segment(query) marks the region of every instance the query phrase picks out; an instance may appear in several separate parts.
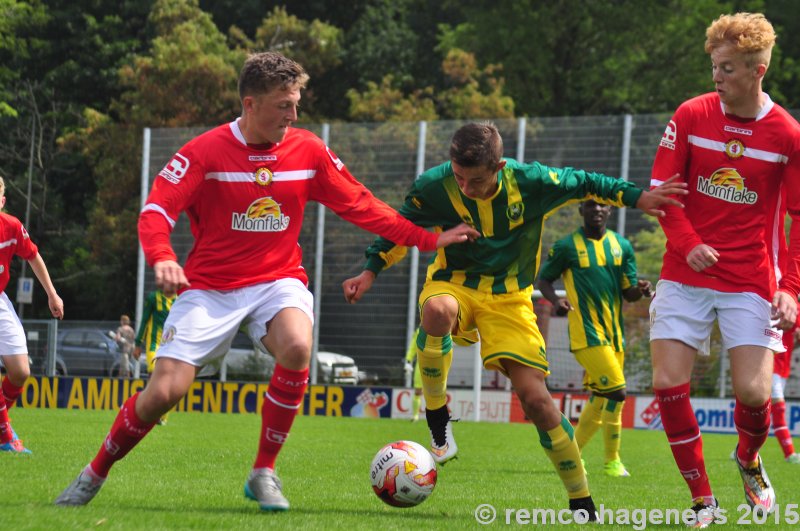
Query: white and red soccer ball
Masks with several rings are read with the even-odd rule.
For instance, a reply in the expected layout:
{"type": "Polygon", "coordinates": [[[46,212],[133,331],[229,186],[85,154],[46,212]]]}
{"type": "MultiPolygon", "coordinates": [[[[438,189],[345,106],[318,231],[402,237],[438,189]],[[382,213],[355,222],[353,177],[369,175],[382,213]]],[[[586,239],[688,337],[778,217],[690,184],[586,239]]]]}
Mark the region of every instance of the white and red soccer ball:
{"type": "Polygon", "coordinates": [[[410,507],[420,504],[430,496],[436,484],[437,478],[437,471],[435,463],[429,452],[419,444],[414,442],[401,440],[388,444],[379,450],[371,463],[370,477],[373,489],[377,496],[386,503],[395,507],[410,507]]]}

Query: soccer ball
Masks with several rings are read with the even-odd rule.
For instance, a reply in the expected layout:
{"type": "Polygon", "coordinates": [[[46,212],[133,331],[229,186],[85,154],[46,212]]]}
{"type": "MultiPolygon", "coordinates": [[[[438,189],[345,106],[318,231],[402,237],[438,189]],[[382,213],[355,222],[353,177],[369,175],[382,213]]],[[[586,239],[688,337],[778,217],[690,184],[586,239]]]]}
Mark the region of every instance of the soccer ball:
{"type": "Polygon", "coordinates": [[[402,440],[388,444],[379,450],[371,464],[370,478],[374,492],[384,502],[395,507],[410,507],[418,505],[428,498],[436,485],[437,477],[437,471],[435,463],[431,455],[426,449],[416,442],[402,440]]]}

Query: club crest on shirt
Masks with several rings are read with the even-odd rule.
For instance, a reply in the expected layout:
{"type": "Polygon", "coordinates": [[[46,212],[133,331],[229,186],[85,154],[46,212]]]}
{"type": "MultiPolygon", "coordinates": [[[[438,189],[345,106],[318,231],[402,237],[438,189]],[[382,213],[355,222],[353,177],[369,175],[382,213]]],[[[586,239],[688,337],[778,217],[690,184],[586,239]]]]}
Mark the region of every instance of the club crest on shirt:
{"type": "Polygon", "coordinates": [[[254,178],[256,183],[262,186],[267,186],[271,183],[273,178],[273,174],[269,168],[263,167],[259,167],[254,173],[254,178]]]}
{"type": "Polygon", "coordinates": [[[506,215],[509,220],[513,222],[518,221],[522,216],[524,212],[524,204],[521,202],[517,202],[508,206],[506,210],[506,215]]]}
{"type": "Polygon", "coordinates": [[[248,207],[245,213],[241,213],[233,212],[231,230],[250,232],[279,232],[287,229],[290,222],[290,218],[282,213],[280,204],[275,201],[272,197],[260,197],[251,203],[248,207]]]}
{"type": "Polygon", "coordinates": [[[725,152],[728,157],[732,159],[737,159],[743,156],[745,148],[744,144],[739,140],[733,139],[728,141],[725,145],[725,152]]]}

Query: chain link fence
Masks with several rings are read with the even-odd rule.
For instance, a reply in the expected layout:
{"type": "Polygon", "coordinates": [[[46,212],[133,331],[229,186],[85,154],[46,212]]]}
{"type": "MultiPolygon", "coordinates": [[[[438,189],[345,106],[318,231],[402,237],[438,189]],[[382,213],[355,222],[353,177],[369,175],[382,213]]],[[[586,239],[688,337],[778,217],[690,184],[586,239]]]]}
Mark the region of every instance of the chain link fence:
{"type": "MultiPolygon", "coordinates": [[[[416,325],[416,304],[431,254],[421,253],[416,269],[409,259],[382,273],[371,291],[356,306],[345,303],[341,288],[342,281],[361,272],[366,248],[374,236],[311,204],[306,210],[300,241],[312,291],[318,296],[316,348],[353,356],[360,370],[384,385],[403,385],[403,361],[410,332],[416,325]]],[[[528,162],[535,160],[551,166],[580,168],[626,178],[641,187],[648,187],[653,156],[669,116],[662,114],[612,116],[533,118],[494,121],[503,136],[505,156],[528,162]]],[[[323,138],[354,175],[384,201],[398,208],[419,171],[446,161],[451,135],[467,121],[299,124],[323,138]]],[[[626,308],[627,349],[626,372],[632,392],[649,392],[651,381],[647,334],[647,301],[626,308]]],[[[208,128],[146,129],[142,172],[144,189],[148,190],[153,178],[183,144],[208,128]]],[[[549,380],[553,389],[581,389],[582,371],[569,352],[564,320],[554,317],[549,322],[548,355],[553,373],[549,380]]],[[[693,385],[698,395],[719,396],[730,395],[724,358],[717,347],[711,357],[699,359],[693,385]]],[[[549,218],[544,235],[543,254],[556,241],[582,224],[575,207],[566,207],[549,218]]],[[[608,226],[629,238],[642,231],[653,230],[654,223],[636,209],[615,209],[608,226]]],[[[193,244],[186,216],[182,215],[173,232],[172,243],[182,262],[193,244]]],[[[151,269],[140,266],[144,278],[139,287],[139,300],[155,286],[151,269]]],[[[505,381],[490,374],[483,377],[484,387],[504,387],[505,381]]],[[[790,379],[787,395],[800,396],[797,378],[790,379]]],[[[661,263],[641,263],[640,270],[658,271],[661,263]]],[[[450,385],[473,385],[463,380],[450,385]]]]}

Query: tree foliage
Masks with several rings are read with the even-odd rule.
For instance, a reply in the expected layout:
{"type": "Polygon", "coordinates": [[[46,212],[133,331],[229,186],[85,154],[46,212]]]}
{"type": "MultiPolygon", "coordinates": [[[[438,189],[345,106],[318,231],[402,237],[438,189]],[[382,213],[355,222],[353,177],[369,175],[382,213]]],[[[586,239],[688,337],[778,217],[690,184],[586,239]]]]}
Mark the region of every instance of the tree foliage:
{"type": "MultiPolygon", "coordinates": [[[[703,50],[705,27],[721,13],[762,10],[775,25],[779,39],[764,87],[783,107],[800,108],[800,23],[791,0],[668,0],[664,2],[555,0],[496,0],[490,3],[465,0],[355,0],[335,4],[325,0],[49,0],[0,0],[0,173],[6,178],[9,212],[23,218],[27,202],[31,205],[30,231],[41,248],[57,286],[67,300],[70,317],[114,318],[133,309],[137,247],[136,220],[139,207],[139,176],[142,127],[211,126],[233,119],[240,111],[236,83],[237,73],[248,52],[277,49],[302,63],[312,77],[303,98],[303,121],[350,120],[389,122],[364,135],[381,133],[413,143],[393,128],[401,121],[670,112],[683,100],[711,88],[708,58],[703,50]],[[31,194],[27,195],[28,167],[32,159],[31,194]]],[[[645,274],[654,279],[663,247],[663,234],[656,228],[635,236],[645,274]]],[[[547,222],[554,229],[574,223],[574,209],[562,209],[547,222]]],[[[45,300],[34,300],[33,316],[47,316],[45,300]]]]}
{"type": "Polygon", "coordinates": [[[489,65],[484,69],[478,68],[474,55],[457,49],[449,51],[441,67],[447,81],[447,87],[438,92],[431,86],[406,92],[390,73],[379,84],[369,81],[366,90],[362,92],[352,89],[347,94],[350,101],[350,116],[356,120],[367,121],[456,119],[503,118],[513,117],[514,101],[503,93],[503,79],[495,76],[499,69],[496,65],[489,65]]]}

